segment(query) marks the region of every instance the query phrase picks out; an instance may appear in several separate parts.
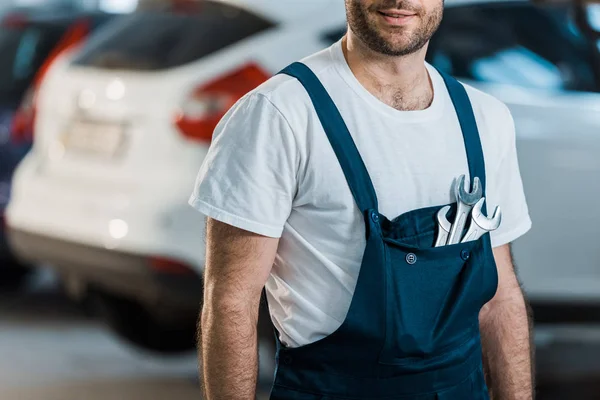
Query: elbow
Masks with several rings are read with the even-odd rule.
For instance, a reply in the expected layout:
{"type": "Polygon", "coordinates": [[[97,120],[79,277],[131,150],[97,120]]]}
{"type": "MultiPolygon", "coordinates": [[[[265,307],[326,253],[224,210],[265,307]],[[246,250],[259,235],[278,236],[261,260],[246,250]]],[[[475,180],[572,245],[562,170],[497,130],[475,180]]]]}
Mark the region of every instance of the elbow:
{"type": "Polygon", "coordinates": [[[222,321],[227,318],[253,319],[257,319],[258,315],[258,307],[260,302],[261,292],[255,293],[251,291],[229,285],[206,282],[205,287],[204,300],[202,308],[202,323],[206,320],[218,319],[222,321]]]}

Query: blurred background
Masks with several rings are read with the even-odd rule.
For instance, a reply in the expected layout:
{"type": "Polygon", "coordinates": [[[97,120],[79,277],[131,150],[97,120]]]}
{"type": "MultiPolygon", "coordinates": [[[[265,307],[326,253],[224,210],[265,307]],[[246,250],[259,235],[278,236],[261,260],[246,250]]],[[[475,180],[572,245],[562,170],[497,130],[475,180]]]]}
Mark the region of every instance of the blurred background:
{"type": "MultiPolygon", "coordinates": [[[[0,1],[0,400],[145,399],[200,399],[193,337],[201,297],[204,258],[203,217],[186,204],[197,172],[206,153],[216,123],[236,100],[291,62],[331,45],[346,32],[343,0],[13,0],[0,1]]],[[[597,206],[600,189],[600,6],[593,3],[558,1],[544,2],[477,0],[447,0],[444,20],[429,49],[428,62],[508,104],[515,120],[520,164],[534,228],[514,245],[515,259],[523,285],[534,309],[538,399],[600,399],[600,212],[597,206]]],[[[265,314],[261,320],[261,398],[266,398],[273,370],[273,339],[265,314]]]]}

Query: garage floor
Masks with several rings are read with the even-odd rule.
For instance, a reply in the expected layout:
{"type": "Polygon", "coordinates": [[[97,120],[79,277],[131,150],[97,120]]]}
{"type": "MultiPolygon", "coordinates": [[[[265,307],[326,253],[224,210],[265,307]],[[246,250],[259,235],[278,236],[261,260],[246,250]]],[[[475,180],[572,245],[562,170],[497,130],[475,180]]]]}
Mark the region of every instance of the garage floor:
{"type": "MultiPolygon", "coordinates": [[[[171,398],[183,400],[200,398],[196,373],[196,359],[194,353],[181,357],[159,357],[134,350],[117,339],[98,322],[85,316],[79,309],[64,298],[56,288],[49,274],[43,273],[34,279],[28,293],[4,294],[0,296],[0,400],[149,400],[171,398]]],[[[600,327],[552,327],[539,327],[536,336],[541,387],[538,399],[547,400],[600,400],[600,346],[600,327]]]]}
{"type": "Polygon", "coordinates": [[[66,299],[61,293],[49,272],[44,271],[33,278],[27,293],[5,293],[0,295],[0,400],[163,400],[169,398],[181,400],[197,400],[201,397],[197,376],[197,363],[195,354],[173,357],[163,357],[138,351],[118,339],[98,321],[84,315],[81,309],[66,299]]]}

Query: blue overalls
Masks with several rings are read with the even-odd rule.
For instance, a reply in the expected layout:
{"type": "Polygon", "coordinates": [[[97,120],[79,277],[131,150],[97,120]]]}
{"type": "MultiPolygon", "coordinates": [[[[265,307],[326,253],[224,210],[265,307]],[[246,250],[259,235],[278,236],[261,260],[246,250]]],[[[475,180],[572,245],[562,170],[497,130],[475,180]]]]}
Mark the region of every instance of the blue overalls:
{"type": "MultiPolygon", "coordinates": [[[[497,286],[497,274],[489,234],[476,241],[433,248],[437,231],[436,213],[443,205],[410,211],[392,220],[379,213],[376,193],[363,161],[337,108],[318,79],[305,64],[294,63],[280,72],[298,79],[307,91],[338,159],[358,207],[364,216],[367,242],[356,287],[346,319],[334,333],[313,343],[296,348],[286,348],[277,340],[277,366],[271,400],[340,400],[344,399],[461,400],[489,399],[483,373],[478,314],[483,305],[494,296],[497,286]]],[[[466,148],[470,177],[480,177],[485,192],[485,178],[484,159],[474,114],[465,89],[457,80],[442,73],[460,123],[466,148]]],[[[457,208],[453,202],[450,219],[457,208]]]]}

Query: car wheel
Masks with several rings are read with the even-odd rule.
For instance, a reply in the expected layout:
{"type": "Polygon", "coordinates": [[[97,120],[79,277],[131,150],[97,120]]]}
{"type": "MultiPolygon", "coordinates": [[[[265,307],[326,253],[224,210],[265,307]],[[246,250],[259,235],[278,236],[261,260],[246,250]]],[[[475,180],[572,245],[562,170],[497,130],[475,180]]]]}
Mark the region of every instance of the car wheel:
{"type": "Polygon", "coordinates": [[[92,296],[93,307],[108,324],[119,336],[137,347],[147,351],[162,353],[180,353],[187,352],[195,348],[196,317],[169,323],[157,320],[144,306],[132,300],[101,292],[95,292],[92,296]]]}

